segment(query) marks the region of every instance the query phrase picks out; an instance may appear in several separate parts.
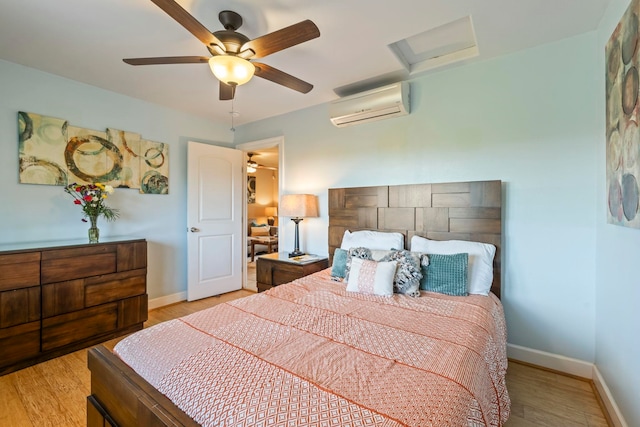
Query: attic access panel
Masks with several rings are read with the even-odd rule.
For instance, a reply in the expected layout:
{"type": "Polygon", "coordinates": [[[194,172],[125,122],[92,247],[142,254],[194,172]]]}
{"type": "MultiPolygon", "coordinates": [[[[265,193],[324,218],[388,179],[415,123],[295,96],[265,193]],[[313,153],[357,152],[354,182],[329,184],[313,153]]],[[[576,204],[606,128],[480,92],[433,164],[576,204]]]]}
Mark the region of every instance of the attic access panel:
{"type": "Polygon", "coordinates": [[[412,36],[389,45],[389,47],[408,71],[412,75],[438,67],[461,61],[479,55],[477,42],[471,16],[467,16],[412,36]]]}

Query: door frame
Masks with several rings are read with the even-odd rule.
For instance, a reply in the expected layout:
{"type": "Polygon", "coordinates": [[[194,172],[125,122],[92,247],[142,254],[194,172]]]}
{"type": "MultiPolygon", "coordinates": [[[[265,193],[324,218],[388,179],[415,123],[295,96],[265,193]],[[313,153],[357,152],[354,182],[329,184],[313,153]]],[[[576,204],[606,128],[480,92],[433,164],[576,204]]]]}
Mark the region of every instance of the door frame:
{"type": "MultiPolygon", "coordinates": [[[[278,196],[281,197],[283,189],[285,175],[283,166],[284,164],[284,135],[275,137],[238,144],[233,147],[246,153],[256,150],[268,148],[278,147],[278,196]]],[[[247,199],[247,192],[244,190],[243,216],[244,230],[248,230],[248,217],[247,210],[248,206],[247,199]]],[[[243,279],[243,288],[258,291],[254,289],[247,288],[247,263],[243,261],[242,273],[243,279]]],[[[246,182],[247,179],[246,162],[244,162],[244,181],[246,182]]],[[[247,248],[248,238],[245,231],[244,242],[244,248],[247,248]]],[[[280,217],[278,217],[278,224],[280,224],[280,217]]],[[[243,257],[246,259],[246,252],[243,257]]],[[[279,236],[280,234],[280,227],[279,228],[279,236]]]]}

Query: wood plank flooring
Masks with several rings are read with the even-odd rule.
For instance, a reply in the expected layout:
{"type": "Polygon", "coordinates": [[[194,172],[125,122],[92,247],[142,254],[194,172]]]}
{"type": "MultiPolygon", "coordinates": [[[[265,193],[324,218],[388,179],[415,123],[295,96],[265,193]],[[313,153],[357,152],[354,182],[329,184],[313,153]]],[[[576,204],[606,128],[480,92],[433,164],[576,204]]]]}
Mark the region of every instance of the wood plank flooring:
{"type": "MultiPolygon", "coordinates": [[[[87,367],[87,353],[85,349],[0,377],[0,426],[15,427],[78,427],[86,425],[86,397],[90,392],[90,376],[87,367]]],[[[589,382],[540,369],[511,361],[508,368],[507,383],[512,402],[512,414],[505,427],[518,427],[549,426],[554,427],[575,426],[606,427],[607,423],[589,382]]],[[[194,312],[220,303],[250,295],[252,291],[243,290],[194,302],[184,302],[150,311],[145,327],[194,312]]],[[[106,343],[111,349],[120,339],[115,339],[106,343]]]]}

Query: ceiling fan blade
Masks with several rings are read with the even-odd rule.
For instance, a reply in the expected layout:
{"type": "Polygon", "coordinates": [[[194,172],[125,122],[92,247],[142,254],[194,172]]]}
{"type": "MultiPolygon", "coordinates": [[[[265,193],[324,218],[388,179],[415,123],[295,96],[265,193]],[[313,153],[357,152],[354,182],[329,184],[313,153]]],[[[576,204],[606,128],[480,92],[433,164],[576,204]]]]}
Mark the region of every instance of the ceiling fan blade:
{"type": "Polygon", "coordinates": [[[240,52],[250,49],[255,52],[252,58],[260,58],[310,40],[319,37],[320,33],[318,27],[310,20],[306,20],[254,39],[247,42],[241,47],[240,52]]]}
{"type": "Polygon", "coordinates": [[[266,79],[302,93],[308,93],[313,87],[313,85],[277,69],[262,63],[252,62],[256,68],[255,73],[256,76],[266,79]]]}
{"type": "Polygon", "coordinates": [[[219,86],[219,99],[222,100],[231,100],[234,98],[235,92],[235,87],[230,85],[228,85],[220,81],[219,86]]]}
{"type": "Polygon", "coordinates": [[[182,56],[178,57],[162,57],[140,58],[135,58],[123,59],[124,62],[131,65],[148,65],[171,64],[201,63],[208,63],[209,59],[208,57],[194,56],[182,56]]]}
{"type": "Polygon", "coordinates": [[[173,0],[150,0],[205,44],[206,46],[217,47],[222,50],[222,54],[226,50],[223,43],[216,37],[203,25],[177,3],[173,0]]]}

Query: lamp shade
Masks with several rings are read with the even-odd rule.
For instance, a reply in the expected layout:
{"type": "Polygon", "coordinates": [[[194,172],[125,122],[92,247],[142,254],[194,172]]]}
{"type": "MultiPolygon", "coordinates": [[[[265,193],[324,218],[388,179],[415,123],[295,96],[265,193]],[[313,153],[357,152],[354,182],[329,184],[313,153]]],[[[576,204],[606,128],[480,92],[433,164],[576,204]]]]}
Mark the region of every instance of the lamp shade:
{"type": "Polygon", "coordinates": [[[213,73],[219,80],[228,85],[241,85],[248,82],[254,74],[255,70],[255,66],[247,60],[233,55],[217,55],[209,59],[209,65],[213,73]]]}
{"type": "Polygon", "coordinates": [[[277,216],[278,210],[277,212],[277,207],[266,207],[265,210],[265,216],[270,217],[272,217],[277,216]]]}
{"type": "Polygon", "coordinates": [[[280,211],[280,215],[287,217],[297,218],[312,217],[318,217],[318,207],[317,196],[309,194],[294,194],[290,195],[283,195],[279,205],[280,211]]]}

